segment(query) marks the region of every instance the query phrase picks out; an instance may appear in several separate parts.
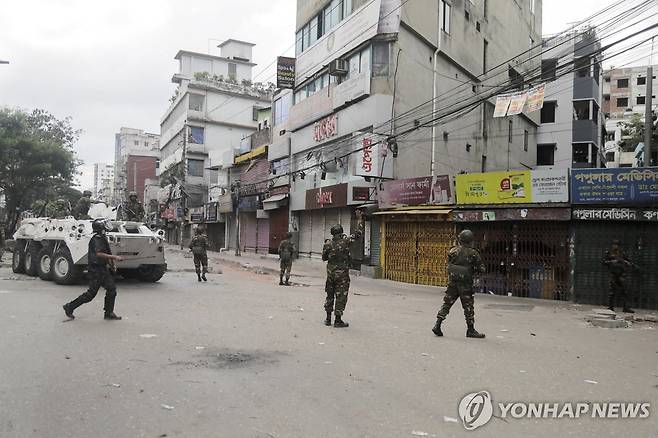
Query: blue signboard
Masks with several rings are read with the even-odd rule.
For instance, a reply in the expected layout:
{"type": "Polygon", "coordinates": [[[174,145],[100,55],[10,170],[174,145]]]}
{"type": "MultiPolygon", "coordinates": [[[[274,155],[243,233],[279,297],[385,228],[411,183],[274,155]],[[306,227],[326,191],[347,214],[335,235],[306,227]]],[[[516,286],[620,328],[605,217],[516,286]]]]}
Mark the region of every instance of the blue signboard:
{"type": "Polygon", "coordinates": [[[641,205],[658,204],[658,167],[645,168],[615,168],[593,169],[573,169],[571,175],[571,203],[576,204],[626,204],[641,205]]]}

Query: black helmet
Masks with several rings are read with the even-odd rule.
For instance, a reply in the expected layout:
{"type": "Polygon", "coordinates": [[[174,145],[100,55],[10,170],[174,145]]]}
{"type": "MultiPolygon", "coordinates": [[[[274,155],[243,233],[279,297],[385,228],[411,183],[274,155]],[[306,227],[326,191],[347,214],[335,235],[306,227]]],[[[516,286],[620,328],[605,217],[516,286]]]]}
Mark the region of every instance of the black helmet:
{"type": "Polygon", "coordinates": [[[82,194],[83,197],[90,197],[92,196],[92,192],[89,190],[84,190],[82,194]]]}
{"type": "Polygon", "coordinates": [[[458,240],[460,244],[470,244],[474,241],[474,236],[472,231],[467,229],[460,232],[458,236],[458,240]]]}
{"type": "Polygon", "coordinates": [[[343,234],[343,229],[342,225],[338,224],[331,227],[330,231],[332,235],[332,236],[341,235],[343,234]]]}
{"type": "Polygon", "coordinates": [[[202,226],[198,226],[195,231],[197,235],[203,234],[205,230],[204,229],[202,226]]]}
{"type": "Polygon", "coordinates": [[[102,218],[98,218],[100,219],[95,219],[92,223],[92,228],[93,232],[98,233],[103,233],[107,231],[111,231],[113,227],[112,226],[111,222],[109,220],[102,218]]]}

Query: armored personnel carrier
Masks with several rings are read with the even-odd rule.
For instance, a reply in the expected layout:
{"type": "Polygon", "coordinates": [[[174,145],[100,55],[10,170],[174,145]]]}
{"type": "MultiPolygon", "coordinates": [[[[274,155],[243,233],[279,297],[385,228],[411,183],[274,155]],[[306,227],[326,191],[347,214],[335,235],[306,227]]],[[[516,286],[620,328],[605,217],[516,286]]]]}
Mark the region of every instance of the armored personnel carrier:
{"type": "MultiPolygon", "coordinates": [[[[51,280],[58,284],[72,284],[78,281],[86,269],[87,261],[88,244],[92,236],[92,220],[78,220],[71,216],[63,219],[41,218],[28,218],[23,220],[13,237],[15,241],[12,264],[13,272],[26,274],[32,276],[38,276],[43,280],[51,280]]],[[[115,220],[117,212],[103,204],[96,204],[89,210],[89,216],[93,218],[103,217],[112,220],[113,230],[106,234],[113,254],[122,256],[124,260],[116,263],[117,273],[126,278],[134,278],[144,282],[156,282],[161,279],[166,270],[164,250],[164,232],[154,232],[142,223],[115,220]]]]}

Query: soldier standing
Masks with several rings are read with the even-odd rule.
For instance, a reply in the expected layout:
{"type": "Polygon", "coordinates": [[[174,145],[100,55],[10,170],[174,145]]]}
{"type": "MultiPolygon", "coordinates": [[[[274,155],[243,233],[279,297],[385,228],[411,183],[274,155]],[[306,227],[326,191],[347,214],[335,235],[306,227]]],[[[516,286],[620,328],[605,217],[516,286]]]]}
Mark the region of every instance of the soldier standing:
{"type": "Polygon", "coordinates": [[[448,266],[449,280],[443,304],[437,315],[437,321],[432,330],[436,336],[443,336],[441,325],[455,301],[460,298],[467,326],[466,337],[475,338],[482,338],[486,336],[477,332],[474,327],[474,307],[473,284],[473,275],[485,273],[486,269],[478,251],[472,247],[474,237],[471,230],[463,230],[458,237],[459,244],[450,250],[448,256],[448,266]]]}
{"type": "Polygon", "coordinates": [[[126,216],[126,220],[131,221],[141,222],[144,220],[144,216],[145,212],[142,203],[139,201],[137,193],[134,191],[129,192],[129,200],[125,208],[126,216]]]}
{"type": "Polygon", "coordinates": [[[361,236],[363,224],[359,213],[357,213],[359,220],[358,228],[356,233],[349,237],[344,235],[342,226],[340,224],[332,226],[330,231],[332,235],[332,239],[326,242],[323,248],[322,256],[322,260],[327,262],[327,277],[325,286],[326,298],[324,307],[326,312],[325,325],[331,326],[331,320],[332,310],[335,316],[334,327],[340,328],[350,326],[342,318],[347,302],[350,283],[349,270],[352,264],[351,249],[352,243],[361,236]]]}
{"type": "Polygon", "coordinates": [[[55,203],[55,209],[51,215],[52,218],[58,219],[62,219],[67,217],[71,215],[70,207],[69,202],[62,198],[58,198],[55,203]]]}
{"type": "Polygon", "coordinates": [[[208,271],[208,259],[207,255],[208,243],[207,236],[202,232],[204,231],[202,227],[197,227],[195,232],[196,234],[191,240],[189,247],[193,253],[195,269],[199,282],[203,281],[207,281],[206,274],[208,271]],[[201,270],[201,266],[203,267],[203,271],[201,270]]]}
{"type": "Polygon", "coordinates": [[[625,253],[621,248],[621,242],[618,240],[613,240],[611,249],[605,253],[603,260],[603,264],[607,266],[610,274],[609,292],[608,299],[608,308],[613,311],[618,297],[621,298],[623,311],[627,313],[634,313],[634,311],[627,306],[626,275],[628,269],[634,266],[625,253]]]}
{"type": "Polygon", "coordinates": [[[73,211],[73,215],[76,219],[81,220],[86,219],[90,219],[88,214],[92,203],[98,203],[91,199],[92,192],[88,190],[84,190],[82,196],[78,201],[73,211]]]}
{"type": "Polygon", "coordinates": [[[290,286],[289,280],[293,261],[292,261],[295,251],[295,247],[291,240],[292,238],[292,233],[288,232],[286,235],[286,239],[281,242],[278,249],[280,260],[280,280],[279,285],[283,285],[290,286]],[[285,284],[283,280],[285,275],[285,284]]]}
{"type": "Polygon", "coordinates": [[[88,248],[88,262],[89,286],[87,291],[74,300],[64,305],[63,308],[67,317],[74,319],[73,311],[78,307],[93,300],[101,286],[106,290],[104,309],[104,319],[109,320],[119,320],[122,318],[114,313],[114,308],[116,296],[116,289],[113,271],[114,262],[123,260],[123,257],[112,255],[108,240],[107,241],[106,232],[112,230],[112,225],[107,219],[97,219],[92,222],[92,227],[94,234],[89,243],[88,248]]]}

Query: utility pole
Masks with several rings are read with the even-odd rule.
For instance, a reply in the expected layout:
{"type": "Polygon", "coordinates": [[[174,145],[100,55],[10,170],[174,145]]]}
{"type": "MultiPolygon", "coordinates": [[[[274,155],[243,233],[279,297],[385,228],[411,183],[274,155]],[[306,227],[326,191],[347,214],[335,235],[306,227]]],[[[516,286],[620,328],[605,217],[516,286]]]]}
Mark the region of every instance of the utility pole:
{"type": "Polygon", "coordinates": [[[240,201],[241,181],[239,180],[235,182],[236,198],[236,243],[235,256],[241,256],[240,247],[240,219],[239,215],[240,207],[240,201]]]}
{"type": "Polygon", "coordinates": [[[187,146],[188,126],[185,120],[183,131],[183,137],[182,164],[183,168],[181,181],[180,185],[181,191],[181,206],[183,215],[182,216],[180,224],[180,231],[179,238],[181,251],[184,247],[183,240],[184,225],[185,219],[185,213],[187,201],[184,189],[184,184],[186,180],[187,172],[187,161],[186,157],[187,153],[187,146]]]}
{"type": "MultiPolygon", "coordinates": [[[[653,38],[652,41],[652,48],[647,69],[645,107],[645,137],[644,141],[645,147],[645,166],[652,166],[652,155],[653,149],[652,140],[653,128],[652,96],[653,88],[652,84],[653,80],[652,58],[653,52],[653,38]]],[[[653,163],[657,165],[658,163],[653,163]]]]}

